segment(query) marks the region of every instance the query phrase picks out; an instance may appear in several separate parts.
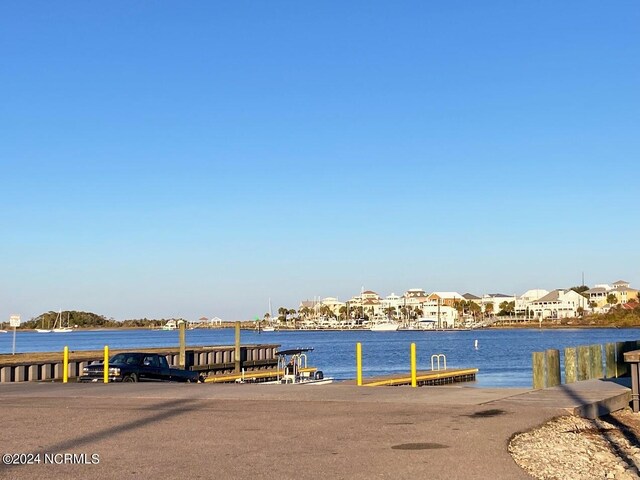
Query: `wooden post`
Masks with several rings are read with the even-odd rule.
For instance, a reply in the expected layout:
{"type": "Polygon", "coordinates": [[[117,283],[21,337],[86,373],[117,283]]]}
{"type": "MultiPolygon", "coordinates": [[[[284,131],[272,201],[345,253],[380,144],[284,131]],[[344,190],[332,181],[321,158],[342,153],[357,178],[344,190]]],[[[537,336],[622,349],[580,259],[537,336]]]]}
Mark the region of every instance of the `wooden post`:
{"type": "Polygon", "coordinates": [[[105,384],[109,382],[109,377],[108,373],[109,365],[109,350],[108,345],[104,347],[103,369],[103,380],[105,384]]]}
{"type": "Polygon", "coordinates": [[[572,383],[576,382],[577,365],[576,362],[576,348],[572,347],[569,347],[564,349],[565,363],[565,383],[572,383]]]}
{"type": "Polygon", "coordinates": [[[362,386],[362,347],[360,342],[356,342],[356,368],[357,386],[362,386]]]}
{"type": "Polygon", "coordinates": [[[235,356],[234,360],[235,364],[235,373],[241,373],[241,360],[240,337],[240,322],[236,320],[235,325],[235,352],[234,350],[235,356]]]}
{"type": "Polygon", "coordinates": [[[68,383],[68,378],[69,358],[69,351],[68,346],[65,346],[63,352],[63,383],[68,383]]]}
{"type": "Polygon", "coordinates": [[[626,349],[626,342],[616,342],[616,379],[627,375],[629,371],[629,366],[624,360],[624,352],[629,350],[626,349]]]}
{"type": "Polygon", "coordinates": [[[416,387],[417,387],[416,356],[416,347],[415,343],[411,343],[410,350],[411,375],[411,386],[415,388],[416,387]]]}
{"type": "Polygon", "coordinates": [[[533,370],[533,389],[540,389],[545,388],[545,356],[544,352],[533,352],[532,356],[533,370]]]}
{"type": "Polygon", "coordinates": [[[615,356],[616,352],[615,343],[606,343],[605,346],[605,360],[606,370],[605,372],[606,378],[616,378],[617,374],[616,369],[616,365],[615,356]]]}
{"type": "Polygon", "coordinates": [[[591,372],[589,362],[589,346],[577,346],[578,362],[578,381],[588,380],[591,372]]]}
{"type": "Polygon", "coordinates": [[[178,363],[180,368],[184,369],[186,364],[186,322],[182,320],[178,320],[179,336],[179,356],[178,363]]]}
{"type": "Polygon", "coordinates": [[[602,353],[602,346],[598,344],[599,345],[590,345],[590,362],[591,378],[603,378],[602,353]]]}
{"type": "Polygon", "coordinates": [[[550,349],[546,351],[547,382],[547,387],[551,387],[556,386],[561,384],[560,359],[559,350],[555,349],[550,349]]]}

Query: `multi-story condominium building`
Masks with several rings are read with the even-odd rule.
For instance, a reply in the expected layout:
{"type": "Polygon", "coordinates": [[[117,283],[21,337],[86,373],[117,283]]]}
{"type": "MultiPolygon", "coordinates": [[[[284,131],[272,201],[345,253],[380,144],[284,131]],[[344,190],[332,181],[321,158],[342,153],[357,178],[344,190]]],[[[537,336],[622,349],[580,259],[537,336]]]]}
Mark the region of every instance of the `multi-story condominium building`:
{"type": "Polygon", "coordinates": [[[595,304],[596,308],[601,308],[609,303],[609,295],[614,295],[618,304],[624,304],[635,299],[636,301],[639,295],[639,291],[630,287],[630,283],[622,280],[614,282],[613,285],[603,284],[598,284],[583,293],[588,296],[590,302],[595,304]]]}
{"type": "Polygon", "coordinates": [[[534,301],[529,304],[529,309],[533,311],[536,318],[562,318],[575,317],[579,315],[579,309],[586,309],[589,300],[584,296],[570,289],[558,289],[552,291],[546,295],[534,301]]]}

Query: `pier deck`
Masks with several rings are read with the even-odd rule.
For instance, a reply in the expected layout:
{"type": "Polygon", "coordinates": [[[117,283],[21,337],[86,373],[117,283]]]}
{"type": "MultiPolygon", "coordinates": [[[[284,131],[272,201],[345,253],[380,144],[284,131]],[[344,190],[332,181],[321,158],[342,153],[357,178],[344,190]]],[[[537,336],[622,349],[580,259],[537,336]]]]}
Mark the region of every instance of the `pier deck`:
{"type": "MultiPolygon", "coordinates": [[[[449,369],[421,371],[417,372],[417,386],[430,385],[441,385],[471,381],[475,381],[478,368],[470,368],[468,369],[449,369]]],[[[384,376],[372,377],[363,379],[363,386],[394,386],[411,385],[411,374],[393,374],[384,376]]]]}

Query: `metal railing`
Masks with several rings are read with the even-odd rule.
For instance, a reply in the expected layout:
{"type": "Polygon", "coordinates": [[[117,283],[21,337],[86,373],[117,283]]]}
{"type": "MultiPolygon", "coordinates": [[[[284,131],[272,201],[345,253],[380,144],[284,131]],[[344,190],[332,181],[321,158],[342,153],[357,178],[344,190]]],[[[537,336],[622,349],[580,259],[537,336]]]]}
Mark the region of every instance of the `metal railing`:
{"type": "Polygon", "coordinates": [[[432,371],[441,370],[441,369],[446,370],[446,356],[443,354],[435,354],[431,356],[431,369],[432,371]],[[441,368],[440,360],[442,357],[443,363],[443,367],[441,368]],[[434,367],[437,366],[437,368],[434,367]]]}

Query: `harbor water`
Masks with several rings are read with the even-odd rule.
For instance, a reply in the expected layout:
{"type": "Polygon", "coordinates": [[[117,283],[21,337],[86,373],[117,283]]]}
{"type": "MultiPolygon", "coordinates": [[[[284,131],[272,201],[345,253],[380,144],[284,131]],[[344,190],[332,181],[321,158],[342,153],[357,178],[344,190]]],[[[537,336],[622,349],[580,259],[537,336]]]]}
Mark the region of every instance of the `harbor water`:
{"type": "MultiPolygon", "coordinates": [[[[309,353],[309,364],[318,367],[328,376],[341,380],[355,379],[355,344],[362,342],[364,376],[409,372],[410,343],[416,343],[418,370],[431,369],[431,354],[445,354],[448,368],[479,368],[477,380],[473,385],[484,387],[532,387],[531,352],[554,348],[562,350],[567,347],[633,340],[640,340],[640,329],[531,329],[452,331],[415,331],[375,332],[360,330],[333,331],[309,330],[262,332],[243,330],[240,338],[243,344],[267,343],[280,344],[282,349],[312,346],[315,350],[309,353]]],[[[177,347],[178,343],[178,331],[140,330],[85,330],[68,333],[56,333],[16,332],[16,352],[43,352],[62,351],[65,344],[72,350],[98,350],[107,345],[111,348],[177,347]]],[[[222,329],[196,329],[187,331],[187,343],[192,346],[211,345],[232,345],[234,341],[234,328],[222,329]]],[[[0,335],[0,354],[12,353],[13,332],[0,335]]]]}

